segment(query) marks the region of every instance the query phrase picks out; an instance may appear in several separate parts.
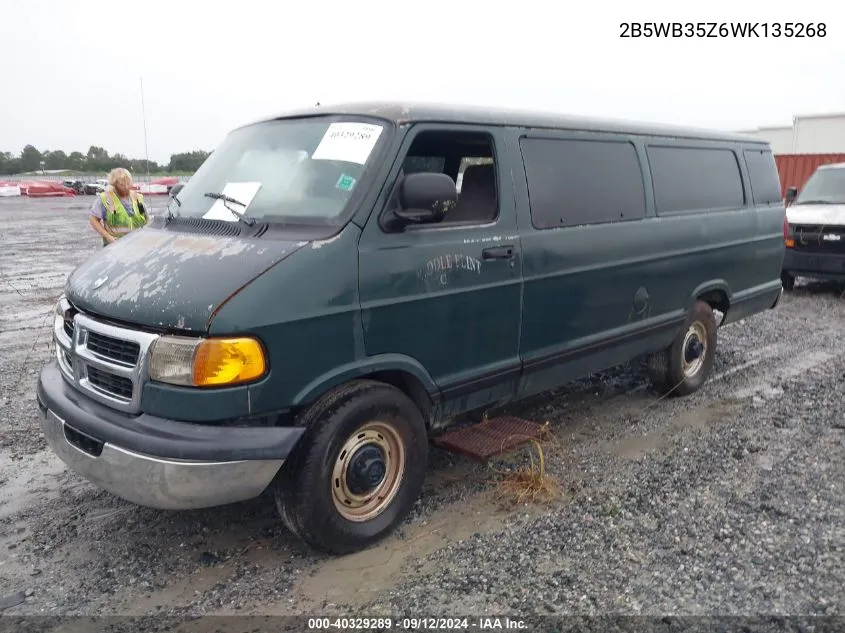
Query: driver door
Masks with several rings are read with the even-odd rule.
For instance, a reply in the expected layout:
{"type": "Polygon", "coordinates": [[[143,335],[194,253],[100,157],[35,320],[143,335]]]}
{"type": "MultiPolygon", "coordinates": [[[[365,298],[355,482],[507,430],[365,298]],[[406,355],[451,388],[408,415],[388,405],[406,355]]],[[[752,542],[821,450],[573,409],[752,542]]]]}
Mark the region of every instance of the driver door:
{"type": "Polygon", "coordinates": [[[476,408],[513,394],[520,374],[519,346],[522,275],[521,251],[512,187],[502,166],[508,156],[501,131],[472,126],[445,126],[421,125],[410,131],[389,181],[393,191],[384,208],[371,214],[359,243],[359,286],[366,355],[398,354],[422,365],[438,386],[445,400],[461,399],[461,410],[476,408]],[[401,174],[415,164],[417,170],[440,170],[463,182],[457,207],[438,224],[385,228],[385,220],[397,202],[396,183],[401,174]]]}

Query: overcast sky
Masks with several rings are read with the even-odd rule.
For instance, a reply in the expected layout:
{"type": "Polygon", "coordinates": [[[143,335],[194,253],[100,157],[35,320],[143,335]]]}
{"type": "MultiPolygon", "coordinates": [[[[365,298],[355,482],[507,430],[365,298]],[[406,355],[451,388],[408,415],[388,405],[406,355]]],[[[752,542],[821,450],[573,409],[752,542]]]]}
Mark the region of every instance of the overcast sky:
{"type": "Polygon", "coordinates": [[[230,128],[291,107],[336,101],[382,99],[442,101],[536,109],[728,129],[790,124],[794,114],[845,112],[845,14],[833,0],[671,2],[570,2],[508,1],[442,0],[289,3],[247,0],[144,0],[135,2],[86,0],[0,0],[0,77],[0,150],[19,152],[28,142],[43,150],[85,151],[93,144],[140,159],[145,155],[140,82],[143,77],[149,157],[165,163],[173,152],[214,148],[230,128]],[[620,23],[625,22],[826,22],[826,38],[655,38],[623,39],[620,23]]]}

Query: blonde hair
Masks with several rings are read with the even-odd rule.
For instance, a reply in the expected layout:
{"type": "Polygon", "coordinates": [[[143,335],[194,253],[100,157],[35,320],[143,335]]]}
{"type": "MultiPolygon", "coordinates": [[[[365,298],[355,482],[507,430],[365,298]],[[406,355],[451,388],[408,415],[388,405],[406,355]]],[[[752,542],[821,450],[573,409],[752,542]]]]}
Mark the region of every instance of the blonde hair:
{"type": "Polygon", "coordinates": [[[131,186],[132,180],[131,174],[126,168],[119,167],[112,170],[108,175],[108,184],[114,189],[115,184],[123,182],[127,185],[127,187],[131,186]]]}

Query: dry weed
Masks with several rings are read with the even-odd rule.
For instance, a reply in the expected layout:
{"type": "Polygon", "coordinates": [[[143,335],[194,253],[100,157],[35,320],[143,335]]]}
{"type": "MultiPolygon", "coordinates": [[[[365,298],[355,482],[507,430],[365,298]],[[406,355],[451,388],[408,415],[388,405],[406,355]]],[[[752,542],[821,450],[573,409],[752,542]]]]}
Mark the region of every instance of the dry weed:
{"type": "Polygon", "coordinates": [[[529,465],[520,468],[512,472],[504,473],[503,477],[499,484],[499,494],[505,500],[510,500],[513,505],[521,504],[529,501],[534,503],[539,502],[549,503],[558,497],[560,489],[558,481],[546,472],[546,455],[543,449],[543,443],[548,446],[556,444],[556,439],[549,426],[549,421],[542,426],[540,435],[538,439],[531,438],[530,443],[536,450],[536,461],[534,451],[529,450],[529,465]]]}

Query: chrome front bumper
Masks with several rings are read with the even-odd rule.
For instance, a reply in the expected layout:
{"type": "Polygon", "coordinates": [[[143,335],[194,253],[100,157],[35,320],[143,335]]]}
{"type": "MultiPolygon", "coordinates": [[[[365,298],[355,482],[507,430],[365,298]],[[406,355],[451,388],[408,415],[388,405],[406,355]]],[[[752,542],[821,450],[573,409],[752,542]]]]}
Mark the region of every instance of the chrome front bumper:
{"type": "Polygon", "coordinates": [[[178,510],[214,507],[257,497],[266,489],[285,461],[281,459],[234,461],[191,461],[154,457],[127,450],[107,442],[101,442],[73,428],[47,407],[41,421],[42,429],[51,448],[66,465],[99,487],[137,505],[159,509],[178,510]]]}

